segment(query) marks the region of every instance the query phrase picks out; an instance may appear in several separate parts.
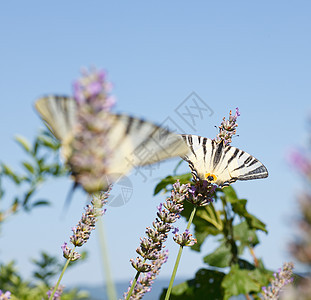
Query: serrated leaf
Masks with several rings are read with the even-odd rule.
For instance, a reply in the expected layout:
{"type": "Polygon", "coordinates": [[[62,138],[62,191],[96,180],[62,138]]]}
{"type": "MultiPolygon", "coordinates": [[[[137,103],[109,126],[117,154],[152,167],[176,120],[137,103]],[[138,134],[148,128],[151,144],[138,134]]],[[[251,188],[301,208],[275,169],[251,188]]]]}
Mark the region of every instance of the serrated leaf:
{"type": "MultiPolygon", "coordinates": [[[[201,269],[197,271],[194,279],[188,280],[184,282],[173,287],[170,297],[170,300],[195,300],[199,299],[214,300],[223,300],[224,291],[221,285],[223,279],[225,275],[224,273],[215,270],[201,269]]],[[[164,289],[160,297],[160,300],[165,299],[166,289],[164,289]]]]}
{"type": "Polygon", "coordinates": [[[189,173],[185,173],[187,174],[183,174],[174,176],[168,176],[160,181],[156,186],[154,191],[154,195],[158,194],[160,191],[164,190],[164,192],[167,192],[167,186],[171,186],[173,184],[178,180],[179,180],[181,184],[189,183],[192,177],[193,176],[189,173]]]}
{"type": "Polygon", "coordinates": [[[225,276],[222,282],[222,286],[225,291],[224,296],[224,300],[228,300],[229,298],[233,296],[237,296],[243,294],[248,294],[251,292],[259,292],[261,287],[261,285],[252,278],[252,274],[254,271],[245,270],[245,269],[241,270],[238,265],[232,265],[231,268],[230,272],[225,276]]]}
{"type": "Polygon", "coordinates": [[[221,245],[210,254],[204,257],[203,260],[203,261],[211,266],[222,268],[227,267],[229,266],[232,258],[232,254],[231,251],[230,246],[227,246],[226,243],[222,243],[221,245]]]}
{"type": "Polygon", "coordinates": [[[29,143],[24,137],[20,136],[15,136],[15,139],[18,144],[28,153],[31,152],[31,147],[29,143]]]}

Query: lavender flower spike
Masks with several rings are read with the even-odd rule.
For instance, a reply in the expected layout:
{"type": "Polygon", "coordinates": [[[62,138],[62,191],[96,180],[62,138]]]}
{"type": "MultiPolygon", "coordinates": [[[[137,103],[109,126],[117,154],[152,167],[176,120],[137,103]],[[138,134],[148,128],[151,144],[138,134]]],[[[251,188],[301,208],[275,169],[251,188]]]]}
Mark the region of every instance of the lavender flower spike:
{"type": "Polygon", "coordinates": [[[285,263],[283,264],[283,268],[278,270],[278,272],[273,274],[274,278],[273,280],[272,278],[271,284],[267,287],[263,287],[262,289],[262,293],[261,298],[265,300],[271,299],[278,299],[284,287],[293,281],[292,272],[294,265],[293,263],[289,262],[290,263],[285,263]]]}
{"type": "MultiPolygon", "coordinates": [[[[146,293],[150,291],[151,289],[151,285],[153,284],[154,280],[159,273],[162,266],[167,260],[168,256],[168,250],[165,250],[160,252],[158,258],[152,262],[151,266],[151,270],[147,273],[141,274],[138,279],[130,298],[132,300],[137,299],[141,299],[144,295],[146,293]]],[[[125,300],[127,296],[130,289],[130,286],[125,294],[124,292],[124,298],[125,300]]]]}
{"type": "Polygon", "coordinates": [[[83,77],[77,80],[73,84],[73,95],[75,99],[79,106],[83,105],[87,103],[92,104],[98,110],[103,110],[108,111],[112,108],[115,103],[115,99],[111,96],[109,94],[111,90],[111,85],[106,79],[106,75],[104,71],[98,71],[95,69],[89,72],[86,70],[83,71],[83,77]]]}
{"type": "Polygon", "coordinates": [[[4,293],[3,294],[2,290],[0,290],[0,300],[6,300],[11,299],[11,292],[7,291],[4,293]]]}
{"type": "MultiPolygon", "coordinates": [[[[150,272],[157,275],[159,267],[155,267],[158,265],[162,265],[167,256],[162,250],[164,247],[163,243],[165,242],[168,236],[167,233],[174,228],[172,224],[180,217],[180,214],[183,209],[183,201],[185,200],[188,193],[189,185],[180,185],[179,180],[173,185],[173,189],[170,197],[166,199],[165,203],[161,204],[157,207],[157,216],[153,224],[153,228],[149,227],[146,228],[146,233],[147,237],[141,238],[140,246],[135,251],[143,258],[137,257],[136,260],[132,259],[130,261],[133,267],[137,270],[138,274],[150,272]],[[147,259],[152,263],[146,263],[147,259]]],[[[134,280],[132,283],[130,288],[125,296],[126,299],[141,299],[137,296],[142,289],[139,282],[134,280]],[[134,290],[136,296],[132,296],[134,290]]],[[[146,274],[147,281],[151,282],[149,277],[146,274]]],[[[145,288],[143,294],[147,291],[145,288]]]]}
{"type": "Polygon", "coordinates": [[[196,206],[205,206],[209,204],[209,203],[213,201],[213,197],[215,196],[215,192],[217,187],[216,185],[212,184],[205,180],[199,180],[195,182],[195,184],[190,187],[189,192],[186,197],[187,201],[191,203],[196,206]]]}
{"type": "Polygon", "coordinates": [[[192,246],[197,243],[197,240],[194,238],[192,238],[192,233],[191,235],[188,229],[186,229],[184,233],[180,234],[175,234],[174,238],[173,238],[176,243],[183,247],[184,246],[192,246]]]}
{"type": "MultiPolygon", "coordinates": [[[[64,288],[64,286],[62,285],[60,285],[54,294],[53,299],[54,300],[61,300],[61,296],[63,292],[64,288]]],[[[53,291],[54,287],[50,289],[47,293],[48,298],[50,298],[51,295],[53,291]]]]}
{"type": "MultiPolygon", "coordinates": [[[[97,221],[99,216],[103,215],[105,211],[102,207],[107,203],[107,199],[111,188],[110,186],[107,192],[102,192],[97,194],[93,194],[93,198],[90,205],[86,205],[85,210],[81,218],[76,226],[72,228],[73,233],[70,237],[70,242],[76,247],[80,247],[87,242],[92,232],[95,228],[95,224],[97,221]]],[[[66,259],[70,259],[72,261],[76,260],[80,258],[80,254],[79,254],[71,249],[67,246],[67,242],[62,245],[63,255],[66,259]]]]}
{"type": "Polygon", "coordinates": [[[229,118],[227,121],[224,116],[222,123],[219,127],[219,134],[216,136],[215,141],[220,143],[222,140],[227,145],[231,143],[232,139],[232,136],[236,134],[236,127],[239,125],[235,122],[237,121],[237,117],[240,116],[240,113],[238,108],[236,108],[236,110],[235,115],[232,115],[232,111],[231,110],[229,114],[229,118]]]}
{"type": "Polygon", "coordinates": [[[75,126],[72,139],[69,145],[68,156],[67,162],[70,167],[73,176],[78,184],[82,185],[85,190],[90,193],[105,190],[107,187],[107,171],[112,151],[109,147],[109,143],[107,143],[107,134],[112,125],[112,121],[109,117],[108,113],[114,104],[114,100],[110,94],[110,85],[107,81],[104,72],[94,70],[91,72],[84,72],[84,76],[73,84],[73,90],[74,98],[77,103],[77,126],[75,126]]]}
{"type": "Polygon", "coordinates": [[[62,249],[64,258],[69,259],[71,260],[69,261],[74,261],[78,260],[81,256],[78,252],[74,251],[70,248],[68,247],[66,241],[61,247],[62,249]]]}

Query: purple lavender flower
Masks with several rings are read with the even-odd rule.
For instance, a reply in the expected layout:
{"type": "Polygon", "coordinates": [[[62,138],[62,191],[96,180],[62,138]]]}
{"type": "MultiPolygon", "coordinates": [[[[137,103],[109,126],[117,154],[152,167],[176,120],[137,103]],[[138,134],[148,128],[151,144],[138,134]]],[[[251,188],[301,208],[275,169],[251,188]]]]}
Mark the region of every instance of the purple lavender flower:
{"type": "Polygon", "coordinates": [[[172,232],[174,235],[179,232],[179,228],[177,227],[175,227],[172,232]]]}
{"type": "Polygon", "coordinates": [[[278,299],[285,286],[289,284],[293,281],[292,272],[294,265],[293,263],[289,262],[290,263],[285,263],[283,264],[283,268],[278,270],[278,272],[273,274],[274,278],[272,279],[271,284],[267,287],[263,287],[261,297],[266,300],[271,299],[278,299]]]}
{"type": "Polygon", "coordinates": [[[235,122],[237,121],[237,117],[240,116],[240,113],[238,108],[236,108],[236,111],[234,116],[232,116],[232,112],[231,110],[229,114],[229,118],[227,121],[224,116],[222,123],[219,127],[219,134],[216,136],[215,141],[220,143],[222,141],[227,145],[229,145],[230,144],[232,140],[232,136],[236,134],[236,127],[239,125],[235,122]]]}
{"type": "Polygon", "coordinates": [[[288,158],[288,159],[293,166],[300,172],[304,175],[309,176],[307,177],[311,178],[311,162],[307,155],[303,153],[303,151],[295,149],[294,149],[289,153],[288,158]]]}
{"type": "MultiPolygon", "coordinates": [[[[163,243],[166,241],[168,232],[173,229],[173,225],[180,216],[180,213],[183,209],[183,202],[187,197],[189,185],[180,185],[179,180],[173,185],[173,189],[170,197],[166,199],[165,203],[161,204],[157,207],[157,216],[153,224],[153,228],[147,227],[146,232],[147,237],[141,238],[140,246],[135,251],[143,258],[137,257],[136,260],[132,259],[130,261],[132,265],[138,272],[145,273],[150,272],[156,274],[160,267],[167,259],[167,255],[162,250],[164,247],[163,243]],[[146,263],[147,259],[152,263],[146,263]]],[[[148,290],[141,287],[142,282],[136,284],[136,294],[129,299],[141,299],[139,298],[135,298],[139,293],[137,292],[143,290],[143,294],[148,290]]],[[[156,275],[146,275],[147,282],[151,282],[151,278],[156,275]]],[[[152,284],[150,283],[148,287],[152,284]]]]}
{"type": "Polygon", "coordinates": [[[102,110],[109,111],[115,103],[115,101],[109,94],[111,87],[110,83],[106,81],[106,75],[104,71],[93,70],[89,73],[86,69],[83,73],[83,77],[73,83],[73,92],[74,98],[77,102],[79,106],[87,103],[94,105],[95,110],[102,110]]]}
{"type": "Polygon", "coordinates": [[[189,192],[186,197],[187,201],[188,201],[197,206],[205,206],[212,202],[215,195],[215,193],[217,186],[210,183],[204,180],[199,180],[195,182],[195,184],[190,187],[189,192]]]}
{"type": "Polygon", "coordinates": [[[197,241],[196,239],[192,237],[192,235],[187,228],[184,233],[180,234],[175,234],[174,238],[173,238],[176,243],[183,247],[184,246],[192,246],[197,243],[197,241]]]}
{"type": "MultiPolygon", "coordinates": [[[[54,294],[53,299],[54,300],[61,300],[61,296],[63,292],[64,288],[64,286],[60,285],[54,294]]],[[[48,298],[50,298],[51,295],[54,289],[54,287],[50,289],[47,293],[48,298]]]]}
{"type": "Polygon", "coordinates": [[[2,292],[2,290],[0,290],[0,300],[6,300],[11,299],[11,293],[10,291],[2,292]]]}
{"type": "Polygon", "coordinates": [[[69,248],[66,242],[64,242],[64,243],[61,247],[61,248],[63,252],[63,257],[67,259],[70,259],[70,261],[74,261],[78,260],[81,256],[78,252],[74,251],[72,250],[74,249],[69,248]]]}
{"type": "MultiPolygon", "coordinates": [[[[70,242],[76,247],[80,247],[87,242],[92,232],[95,228],[95,224],[97,221],[99,216],[103,216],[104,212],[103,206],[107,203],[107,199],[111,188],[110,186],[107,192],[102,192],[97,194],[93,194],[93,198],[90,205],[85,206],[85,213],[83,213],[81,218],[76,226],[72,228],[73,233],[70,237],[70,242]]],[[[70,259],[72,261],[76,260],[80,258],[80,254],[79,254],[68,247],[65,242],[62,247],[61,247],[63,251],[63,255],[66,259],[70,259]]]]}
{"type": "MultiPolygon", "coordinates": [[[[154,280],[159,273],[162,266],[167,260],[168,256],[168,250],[164,251],[164,250],[159,253],[159,254],[157,259],[152,261],[150,270],[146,273],[140,274],[130,298],[131,300],[138,299],[142,299],[145,293],[150,292],[151,288],[152,283],[153,284],[154,280]]],[[[125,294],[124,292],[124,298],[125,300],[127,296],[130,289],[130,286],[125,294]]],[[[132,282],[130,282],[131,286],[132,282]]]]}
{"type": "Polygon", "coordinates": [[[68,157],[67,162],[70,167],[76,182],[83,186],[87,192],[92,193],[107,189],[107,171],[110,157],[112,152],[107,141],[107,134],[112,125],[112,121],[108,113],[114,104],[114,100],[110,95],[110,85],[106,80],[105,72],[93,70],[92,72],[84,72],[84,76],[73,84],[73,90],[74,98],[77,102],[77,125],[74,129],[73,138],[69,144],[68,157]]]}

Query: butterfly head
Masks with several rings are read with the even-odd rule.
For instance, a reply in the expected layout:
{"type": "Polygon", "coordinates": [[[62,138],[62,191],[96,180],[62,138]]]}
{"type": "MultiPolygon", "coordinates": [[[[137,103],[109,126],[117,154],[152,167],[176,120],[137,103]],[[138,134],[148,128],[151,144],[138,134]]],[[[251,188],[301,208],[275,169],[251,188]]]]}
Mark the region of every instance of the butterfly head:
{"type": "Polygon", "coordinates": [[[210,173],[206,173],[205,176],[204,176],[206,180],[212,183],[215,183],[217,179],[217,176],[215,175],[210,173]]]}

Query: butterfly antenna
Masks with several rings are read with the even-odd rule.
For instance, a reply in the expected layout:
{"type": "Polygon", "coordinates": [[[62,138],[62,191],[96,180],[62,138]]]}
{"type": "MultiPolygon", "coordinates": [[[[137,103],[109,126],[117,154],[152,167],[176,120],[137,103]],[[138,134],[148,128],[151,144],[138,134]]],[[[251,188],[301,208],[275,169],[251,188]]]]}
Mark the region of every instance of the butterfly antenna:
{"type": "Polygon", "coordinates": [[[68,210],[73,197],[73,195],[75,191],[78,186],[78,183],[76,182],[74,182],[66,197],[63,207],[62,215],[61,218],[64,218],[68,210]]]}

